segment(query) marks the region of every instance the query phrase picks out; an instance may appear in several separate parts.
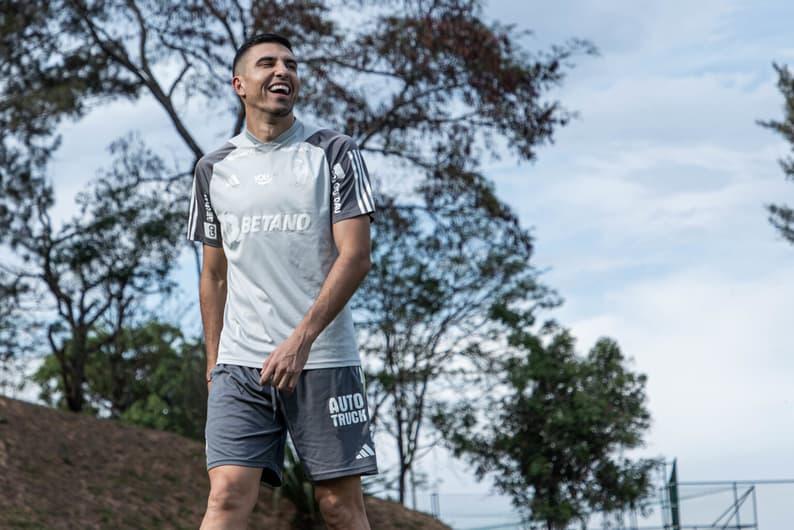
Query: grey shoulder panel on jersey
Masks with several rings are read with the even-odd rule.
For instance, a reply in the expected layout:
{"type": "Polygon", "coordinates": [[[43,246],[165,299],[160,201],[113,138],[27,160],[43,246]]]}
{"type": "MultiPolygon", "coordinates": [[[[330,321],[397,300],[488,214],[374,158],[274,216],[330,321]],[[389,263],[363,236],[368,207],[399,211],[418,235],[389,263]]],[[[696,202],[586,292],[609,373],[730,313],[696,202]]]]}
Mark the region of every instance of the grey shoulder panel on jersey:
{"type": "Polygon", "coordinates": [[[357,149],[356,143],[350,136],[328,129],[321,129],[314,132],[305,139],[305,142],[323,149],[330,164],[337,162],[344,150],[357,149]]]}
{"type": "Polygon", "coordinates": [[[331,207],[333,223],[349,218],[367,214],[372,221],[375,208],[375,204],[370,177],[366,166],[356,143],[350,136],[328,129],[322,129],[313,133],[303,141],[323,149],[328,164],[331,177],[331,207]]]}
{"type": "Polygon", "coordinates": [[[212,205],[212,200],[210,192],[210,184],[214,165],[225,158],[237,148],[233,143],[228,142],[221,147],[207,154],[198,161],[195,169],[187,229],[187,240],[198,241],[211,246],[218,247],[222,246],[219,221],[212,205]]]}
{"type": "Polygon", "coordinates": [[[221,147],[208,153],[197,162],[196,171],[198,172],[201,168],[206,174],[206,178],[209,180],[214,165],[228,156],[231,152],[238,147],[229,141],[221,147]]]}

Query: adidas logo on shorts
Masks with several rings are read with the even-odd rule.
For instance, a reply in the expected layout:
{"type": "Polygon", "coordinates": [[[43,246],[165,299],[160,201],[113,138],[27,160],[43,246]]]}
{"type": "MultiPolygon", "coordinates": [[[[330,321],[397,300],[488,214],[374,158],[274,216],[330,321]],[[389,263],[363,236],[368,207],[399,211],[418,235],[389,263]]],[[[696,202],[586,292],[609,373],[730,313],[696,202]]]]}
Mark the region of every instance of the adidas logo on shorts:
{"type": "Polygon", "coordinates": [[[362,448],[356,457],[356,459],[360,459],[367,458],[373,456],[375,454],[373,449],[368,446],[370,445],[364,444],[362,448]]]}

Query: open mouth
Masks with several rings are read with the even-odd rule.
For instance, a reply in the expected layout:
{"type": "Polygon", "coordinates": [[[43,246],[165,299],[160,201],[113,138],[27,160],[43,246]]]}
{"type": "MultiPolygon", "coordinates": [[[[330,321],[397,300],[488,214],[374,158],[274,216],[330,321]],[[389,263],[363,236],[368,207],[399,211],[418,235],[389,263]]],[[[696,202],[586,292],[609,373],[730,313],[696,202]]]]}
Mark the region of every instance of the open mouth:
{"type": "Polygon", "coordinates": [[[288,84],[284,83],[274,83],[267,88],[269,92],[288,96],[292,93],[292,89],[288,84]]]}

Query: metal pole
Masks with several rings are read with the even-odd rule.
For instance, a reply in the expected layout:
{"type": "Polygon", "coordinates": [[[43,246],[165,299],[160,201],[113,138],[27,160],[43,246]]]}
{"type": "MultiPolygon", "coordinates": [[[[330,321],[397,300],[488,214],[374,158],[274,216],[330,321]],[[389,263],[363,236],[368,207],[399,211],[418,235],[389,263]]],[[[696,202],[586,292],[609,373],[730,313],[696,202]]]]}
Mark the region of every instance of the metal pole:
{"type": "Polygon", "coordinates": [[[740,517],[739,512],[740,514],[740,506],[738,502],[737,484],[734,481],[733,485],[734,503],[735,510],[734,514],[736,523],[738,530],[741,526],[740,517]]]}
{"type": "Polygon", "coordinates": [[[757,530],[758,528],[758,520],[757,507],[756,492],[756,488],[754,485],[752,488],[753,510],[753,520],[754,526],[757,530]]]}

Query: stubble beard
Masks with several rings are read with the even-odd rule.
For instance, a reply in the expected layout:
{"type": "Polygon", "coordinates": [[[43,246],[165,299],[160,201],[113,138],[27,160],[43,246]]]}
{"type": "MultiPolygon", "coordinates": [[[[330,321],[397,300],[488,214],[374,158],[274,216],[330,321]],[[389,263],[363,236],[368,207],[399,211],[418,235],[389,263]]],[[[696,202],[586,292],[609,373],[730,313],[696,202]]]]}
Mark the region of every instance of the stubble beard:
{"type": "Polygon", "coordinates": [[[283,118],[288,116],[292,113],[293,105],[289,105],[288,107],[281,108],[271,111],[265,111],[275,118],[283,118]]]}
{"type": "Polygon", "coordinates": [[[265,100],[260,108],[261,112],[270,116],[273,118],[278,119],[286,117],[292,113],[294,105],[294,100],[291,98],[289,103],[283,106],[278,104],[272,105],[268,105],[267,101],[269,92],[268,93],[266,87],[264,95],[265,100]]]}

